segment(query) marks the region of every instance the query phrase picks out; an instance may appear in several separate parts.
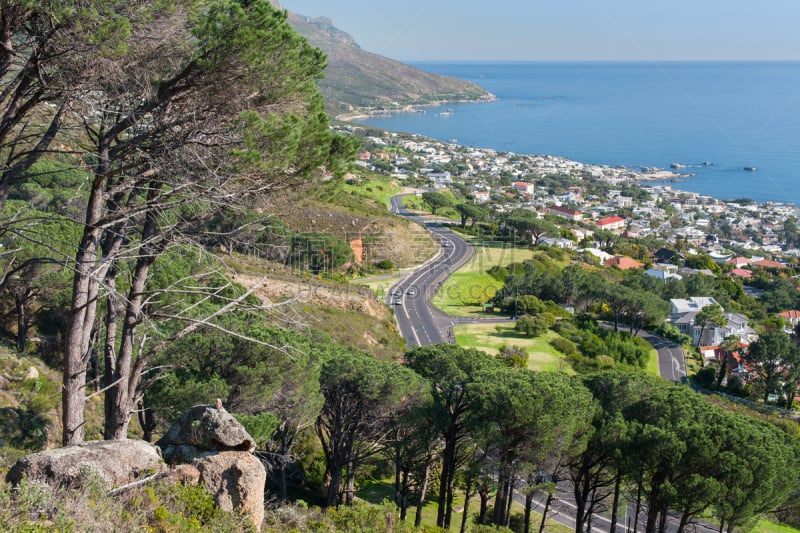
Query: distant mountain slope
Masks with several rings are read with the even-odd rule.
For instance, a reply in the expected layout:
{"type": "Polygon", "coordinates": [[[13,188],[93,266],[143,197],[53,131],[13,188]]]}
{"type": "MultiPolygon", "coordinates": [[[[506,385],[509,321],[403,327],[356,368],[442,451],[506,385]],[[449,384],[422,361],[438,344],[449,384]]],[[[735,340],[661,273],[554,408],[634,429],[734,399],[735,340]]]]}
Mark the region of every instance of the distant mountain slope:
{"type": "Polygon", "coordinates": [[[313,45],[322,49],[328,57],[328,66],[325,79],[320,84],[330,110],[336,113],[351,112],[366,108],[380,107],[393,102],[403,105],[450,101],[491,99],[492,95],[476,84],[464,80],[433,74],[363,50],[349,34],[336,28],[329,18],[313,18],[290,13],[289,20],[294,29],[313,45]]]}

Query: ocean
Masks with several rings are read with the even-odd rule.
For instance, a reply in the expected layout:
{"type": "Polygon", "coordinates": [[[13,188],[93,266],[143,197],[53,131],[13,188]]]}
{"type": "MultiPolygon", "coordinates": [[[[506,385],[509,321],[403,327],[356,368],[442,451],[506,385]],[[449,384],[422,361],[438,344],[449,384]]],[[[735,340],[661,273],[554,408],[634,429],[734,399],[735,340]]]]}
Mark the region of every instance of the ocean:
{"type": "Polygon", "coordinates": [[[678,172],[695,174],[672,187],[725,199],[748,198],[758,201],[779,201],[800,204],[800,62],[495,62],[411,63],[420,69],[473,81],[498,97],[495,102],[450,104],[426,108],[425,114],[398,114],[388,118],[370,118],[357,122],[396,131],[415,133],[442,140],[456,140],[458,144],[525,154],[559,155],[580,162],[635,168],[648,167],[668,168],[673,162],[687,166],[678,172]]]}

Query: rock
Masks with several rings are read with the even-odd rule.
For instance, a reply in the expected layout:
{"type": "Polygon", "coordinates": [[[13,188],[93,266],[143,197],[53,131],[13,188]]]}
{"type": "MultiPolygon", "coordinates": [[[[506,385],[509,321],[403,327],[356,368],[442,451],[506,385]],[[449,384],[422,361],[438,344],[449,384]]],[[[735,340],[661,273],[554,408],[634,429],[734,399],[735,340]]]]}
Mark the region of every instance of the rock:
{"type": "Polygon", "coordinates": [[[248,514],[252,523],[259,529],[264,518],[264,489],[266,481],[266,471],[261,461],[250,452],[224,451],[216,454],[208,455],[195,459],[192,464],[200,471],[200,480],[208,489],[213,496],[215,503],[222,509],[229,512],[236,511],[248,514]]]}
{"type": "Polygon", "coordinates": [[[181,464],[175,466],[171,473],[173,478],[180,484],[190,486],[198,485],[201,473],[195,466],[188,464],[181,464]]]}
{"type": "Polygon", "coordinates": [[[166,470],[156,447],[144,441],[138,440],[119,440],[115,441],[91,441],[76,445],[32,454],[22,458],[12,467],[5,480],[16,485],[25,477],[31,480],[45,483],[54,487],[81,488],[96,482],[106,491],[135,482],[140,479],[166,470]]]}
{"type": "Polygon", "coordinates": [[[24,379],[26,381],[31,380],[35,380],[39,379],[39,373],[35,366],[30,366],[27,370],[24,379]]]}
{"type": "Polygon", "coordinates": [[[168,464],[186,463],[191,462],[194,458],[205,455],[209,452],[220,451],[240,451],[251,452],[255,450],[255,444],[254,440],[237,420],[224,409],[219,409],[212,405],[202,405],[189,408],[182,414],[180,418],[156,444],[161,448],[164,459],[168,464]]]}

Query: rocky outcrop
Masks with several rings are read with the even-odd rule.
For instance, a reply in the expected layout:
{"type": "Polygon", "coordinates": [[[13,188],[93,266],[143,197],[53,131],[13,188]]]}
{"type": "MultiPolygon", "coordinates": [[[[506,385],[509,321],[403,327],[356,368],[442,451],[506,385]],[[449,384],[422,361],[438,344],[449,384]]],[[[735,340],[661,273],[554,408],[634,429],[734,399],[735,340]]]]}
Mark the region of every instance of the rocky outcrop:
{"type": "Polygon", "coordinates": [[[200,482],[206,486],[221,509],[228,511],[237,511],[247,513],[254,525],[260,526],[264,518],[264,489],[266,481],[266,471],[261,461],[250,452],[233,452],[227,451],[201,457],[194,460],[192,465],[200,471],[200,482]]]}
{"type": "Polygon", "coordinates": [[[166,461],[180,471],[179,476],[187,477],[190,483],[193,477],[192,466],[199,472],[199,481],[205,485],[213,496],[216,503],[223,510],[247,513],[254,525],[259,529],[264,517],[264,492],[266,480],[265,466],[254,456],[255,442],[242,425],[225,410],[218,401],[217,405],[203,405],[189,408],[157,443],[166,461]]]}
{"type": "Polygon", "coordinates": [[[117,441],[93,441],[57,449],[40,452],[22,458],[12,467],[7,476],[7,481],[17,485],[23,478],[44,483],[55,487],[82,488],[92,484],[98,484],[106,491],[135,482],[144,478],[167,470],[163,463],[156,447],[144,441],[138,440],[119,440],[117,441]]]}
{"type": "Polygon", "coordinates": [[[156,443],[161,449],[165,461],[170,464],[191,463],[194,458],[222,451],[238,451],[251,452],[255,450],[255,443],[253,439],[239,422],[223,408],[210,405],[199,405],[187,409],[165,435],[156,443]]]}

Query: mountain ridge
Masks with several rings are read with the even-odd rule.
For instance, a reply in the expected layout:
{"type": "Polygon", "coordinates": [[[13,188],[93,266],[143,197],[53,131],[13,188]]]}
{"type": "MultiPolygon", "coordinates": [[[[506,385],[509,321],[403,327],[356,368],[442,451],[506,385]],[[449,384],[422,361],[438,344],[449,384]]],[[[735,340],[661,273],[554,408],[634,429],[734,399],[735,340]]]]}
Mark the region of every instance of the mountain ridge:
{"type": "MultiPolygon", "coordinates": [[[[288,19],[291,26],[314,46],[319,48],[326,54],[328,61],[325,77],[320,83],[328,110],[345,118],[372,112],[397,111],[407,107],[459,101],[488,101],[494,99],[493,95],[478,85],[468,81],[427,72],[363,49],[350,34],[336,27],[329,17],[310,17],[289,12],[288,19]]],[[[280,9],[285,9],[276,0],[273,4],[280,9]]]]}

